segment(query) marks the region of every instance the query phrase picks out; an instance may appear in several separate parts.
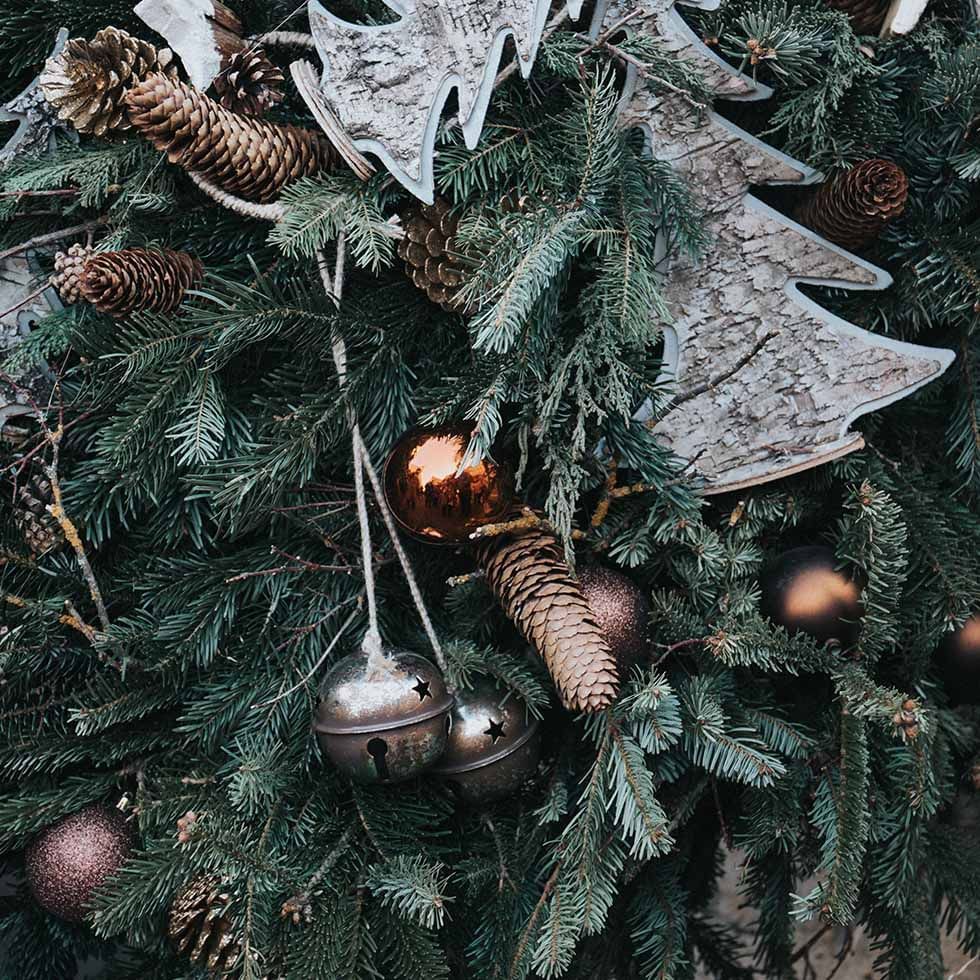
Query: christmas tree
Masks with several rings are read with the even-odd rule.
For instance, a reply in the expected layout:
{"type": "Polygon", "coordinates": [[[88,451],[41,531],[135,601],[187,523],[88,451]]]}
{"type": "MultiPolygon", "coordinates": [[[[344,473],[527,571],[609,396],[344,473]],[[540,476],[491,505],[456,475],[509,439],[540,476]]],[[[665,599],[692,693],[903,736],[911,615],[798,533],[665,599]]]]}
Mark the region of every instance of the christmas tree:
{"type": "MultiPolygon", "coordinates": [[[[883,978],[923,980],[944,976],[944,948],[980,955],[980,857],[975,818],[980,780],[980,425],[973,368],[980,303],[980,24],[967,0],[935,0],[910,34],[880,37],[888,4],[728,0],[716,9],[629,2],[552,8],[527,81],[506,47],[479,141],[467,119],[473,92],[445,107],[434,141],[434,204],[423,203],[335,130],[296,59],[316,52],[307,11],[281,2],[213,4],[220,72],[211,85],[175,37],[157,35],[126,3],[0,3],[3,100],[38,133],[0,169],[1,320],[0,773],[0,980],[70,980],[86,958],[98,977],[469,978],[790,978],[809,963],[810,937],[839,925],[864,929],[883,978]],[[754,919],[739,933],[716,901],[727,861],[754,919]],[[73,38],[45,64],[61,26],[73,38]]],[[[330,7],[356,25],[392,25],[389,5],[353,0],[330,7]]]]}

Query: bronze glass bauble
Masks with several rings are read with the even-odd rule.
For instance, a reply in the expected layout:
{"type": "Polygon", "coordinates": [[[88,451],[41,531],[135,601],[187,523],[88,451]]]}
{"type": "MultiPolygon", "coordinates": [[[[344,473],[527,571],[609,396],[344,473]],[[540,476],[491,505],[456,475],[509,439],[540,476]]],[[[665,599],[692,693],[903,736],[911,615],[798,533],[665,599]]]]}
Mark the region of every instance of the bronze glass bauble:
{"type": "Polygon", "coordinates": [[[762,597],[762,613],[775,624],[783,626],[791,633],[804,632],[821,642],[835,640],[844,645],[853,645],[859,634],[863,609],[860,584],[845,573],[837,570],[834,552],[829,547],[809,546],[790,550],[780,556],[765,569],[761,577],[762,597]]]}
{"type": "Polygon", "coordinates": [[[960,628],[947,635],[937,651],[936,659],[948,696],[953,704],[980,704],[980,615],[974,615],[960,628]]]}
{"type": "Polygon", "coordinates": [[[92,805],[63,819],[44,830],[27,848],[25,859],[27,883],[38,904],[50,913],[70,922],[80,923],[88,911],[93,893],[120,868],[132,849],[134,836],[122,813],[102,805],[92,805]]]}
{"type": "Polygon", "coordinates": [[[530,716],[524,703],[513,694],[503,690],[488,680],[480,680],[472,689],[458,692],[452,714],[453,722],[445,754],[434,768],[434,773],[445,778],[464,801],[473,804],[486,804],[510,795],[533,773],[538,761],[540,742],[537,720],[530,716]]]}
{"type": "Polygon", "coordinates": [[[389,456],[384,471],[385,497],[389,508],[401,526],[416,538],[432,543],[456,543],[464,541],[480,526],[500,520],[506,515],[513,499],[513,480],[508,466],[486,459],[460,470],[473,428],[471,423],[410,432],[401,438],[389,456]]]}
{"type": "Polygon", "coordinates": [[[431,766],[444,753],[451,724],[450,712],[453,700],[439,671],[427,659],[406,651],[388,648],[377,654],[357,653],[340,660],[324,677],[320,690],[320,702],[314,727],[323,751],[336,767],[356,781],[368,783],[393,783],[410,779],[431,766]]]}
{"type": "Polygon", "coordinates": [[[579,571],[579,585],[606,640],[617,659],[621,674],[626,675],[633,666],[641,662],[648,651],[648,637],[649,605],[643,592],[632,580],[620,572],[600,566],[586,566],[579,571]]]}

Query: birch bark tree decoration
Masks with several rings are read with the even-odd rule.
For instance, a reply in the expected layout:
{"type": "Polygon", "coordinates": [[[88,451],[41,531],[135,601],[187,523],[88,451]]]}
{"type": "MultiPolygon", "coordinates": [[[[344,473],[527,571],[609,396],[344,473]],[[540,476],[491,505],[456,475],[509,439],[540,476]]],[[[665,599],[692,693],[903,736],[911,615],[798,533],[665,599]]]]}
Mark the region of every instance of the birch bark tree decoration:
{"type": "MultiPolygon", "coordinates": [[[[387,26],[352,25],[330,13],[318,0],[309,0],[310,27],[325,69],[318,91],[302,91],[307,101],[321,99],[359,151],[375,153],[397,180],[418,197],[432,204],[434,191],[433,152],[440,113],[452,89],[457,89],[460,125],[468,148],[475,149],[481,133],[505,39],[511,34],[516,39],[519,67],[526,78],[531,71],[549,8],[549,0],[384,0],[402,19],[387,26]]],[[[574,18],[579,14],[584,0],[570,0],[567,7],[574,18]]],[[[325,106],[310,104],[314,115],[325,106]]]]}
{"type": "MultiPolygon", "coordinates": [[[[651,152],[683,173],[705,210],[712,244],[698,267],[678,258],[668,263],[663,287],[674,320],[666,335],[665,360],[676,387],[672,407],[656,426],[658,436],[702,477],[708,494],[729,491],[783,477],[838,458],[863,446],[862,435],[848,430],[854,419],[905,396],[937,377],[953,362],[954,352],[903,343],[868,333],[832,314],[798,291],[799,284],[833,285],[857,289],[883,289],[892,282],[887,273],[829,243],[748,194],[752,185],[770,183],[813,184],[821,176],[710,112],[697,116],[688,110],[679,94],[658,95],[634,81],[622,109],[625,126],[641,126],[649,135],[651,152]]],[[[614,3],[606,10],[605,23],[615,24],[633,10],[628,29],[658,36],[677,57],[693,59],[720,98],[763,99],[771,92],[730,68],[704,46],[667,0],[644,0],[638,3],[614,3]]]]}

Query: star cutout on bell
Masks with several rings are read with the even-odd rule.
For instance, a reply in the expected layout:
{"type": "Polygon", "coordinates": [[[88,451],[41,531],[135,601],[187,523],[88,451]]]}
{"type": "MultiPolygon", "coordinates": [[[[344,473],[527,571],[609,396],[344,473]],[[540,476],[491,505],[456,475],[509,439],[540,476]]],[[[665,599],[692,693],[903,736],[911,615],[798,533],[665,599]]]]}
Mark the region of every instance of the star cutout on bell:
{"type": "Polygon", "coordinates": [[[420,702],[428,697],[431,698],[430,683],[417,676],[417,684],[412,689],[418,694],[420,702]]]}
{"type": "Polygon", "coordinates": [[[492,744],[495,744],[498,739],[505,737],[506,734],[505,729],[503,724],[492,719],[490,719],[488,728],[484,733],[492,739],[492,744]]]}

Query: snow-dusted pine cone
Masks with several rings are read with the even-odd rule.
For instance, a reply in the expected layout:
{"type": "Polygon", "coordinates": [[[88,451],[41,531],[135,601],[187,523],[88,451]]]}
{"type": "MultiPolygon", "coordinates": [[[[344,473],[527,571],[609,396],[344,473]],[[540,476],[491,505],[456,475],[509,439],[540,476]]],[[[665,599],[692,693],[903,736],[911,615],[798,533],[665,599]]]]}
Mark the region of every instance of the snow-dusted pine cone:
{"type": "Polygon", "coordinates": [[[877,236],[886,223],[902,215],[908,196],[908,178],[900,167],[888,160],[872,159],[863,162],[823,183],[799,207],[795,215],[798,221],[834,243],[851,250],[859,249],[877,236]]]}
{"type": "Polygon", "coordinates": [[[458,219],[445,199],[437,198],[433,205],[421,204],[403,216],[405,236],[399,243],[398,252],[406,264],[406,271],[416,286],[427,293],[429,299],[451,312],[459,311],[458,292],[464,280],[464,265],[455,250],[455,237],[458,226],[458,219]]]}
{"type": "Polygon", "coordinates": [[[221,891],[221,881],[215,876],[206,876],[195,880],[176,897],[171,906],[168,923],[168,934],[178,952],[199,966],[215,974],[228,973],[240,956],[240,946],[233,932],[233,925],[225,913],[229,900],[229,895],[221,891]]]}
{"type": "Polygon", "coordinates": [[[178,71],[173,63],[173,53],[168,49],[157,50],[154,46],[113,27],[109,27],[97,33],[91,41],[81,38],[70,40],[60,54],[49,60],[40,78],[40,87],[48,101],[56,108],[59,118],[69,122],[80,132],[102,136],[111,131],[124,131],[131,128],[124,99],[126,92],[135,84],[152,73],[160,73],[164,77],[176,79],[178,71]]]}
{"type": "Polygon", "coordinates": [[[254,48],[244,48],[231,56],[213,83],[214,90],[222,106],[234,112],[252,116],[261,116],[285,98],[282,88],[285,79],[281,70],[269,60],[264,51],[254,48]]]}
{"type": "Polygon", "coordinates": [[[82,275],[86,264],[93,253],[93,248],[74,243],[66,252],[57,252],[54,261],[54,272],[50,281],[66,304],[74,304],[82,300],[82,275]]]}
{"type": "Polygon", "coordinates": [[[579,586],[572,577],[558,541],[552,534],[539,527],[485,538],[475,541],[476,558],[492,591],[506,613],[543,658],[566,708],[573,711],[596,712],[609,707],[617,696],[619,685],[617,662],[579,586]]]}
{"type": "Polygon", "coordinates": [[[189,171],[198,173],[227,192],[250,201],[267,203],[277,198],[285,186],[300,177],[312,175],[335,164],[338,156],[327,140],[318,133],[288,125],[279,125],[232,112],[191,86],[159,74],[151,76],[133,88],[126,96],[133,125],[173,162],[189,171]]]}
{"type": "Polygon", "coordinates": [[[47,508],[53,501],[51,482],[39,471],[25,483],[18,487],[14,518],[28,548],[32,554],[39,557],[61,546],[64,540],[62,529],[47,508]]]}
{"type": "Polygon", "coordinates": [[[81,278],[81,295],[101,312],[119,318],[138,311],[171,312],[179,306],[186,292],[200,281],[204,273],[200,261],[186,253],[165,249],[158,251],[140,248],[133,248],[115,252],[94,253],[86,262],[81,278]]]}

